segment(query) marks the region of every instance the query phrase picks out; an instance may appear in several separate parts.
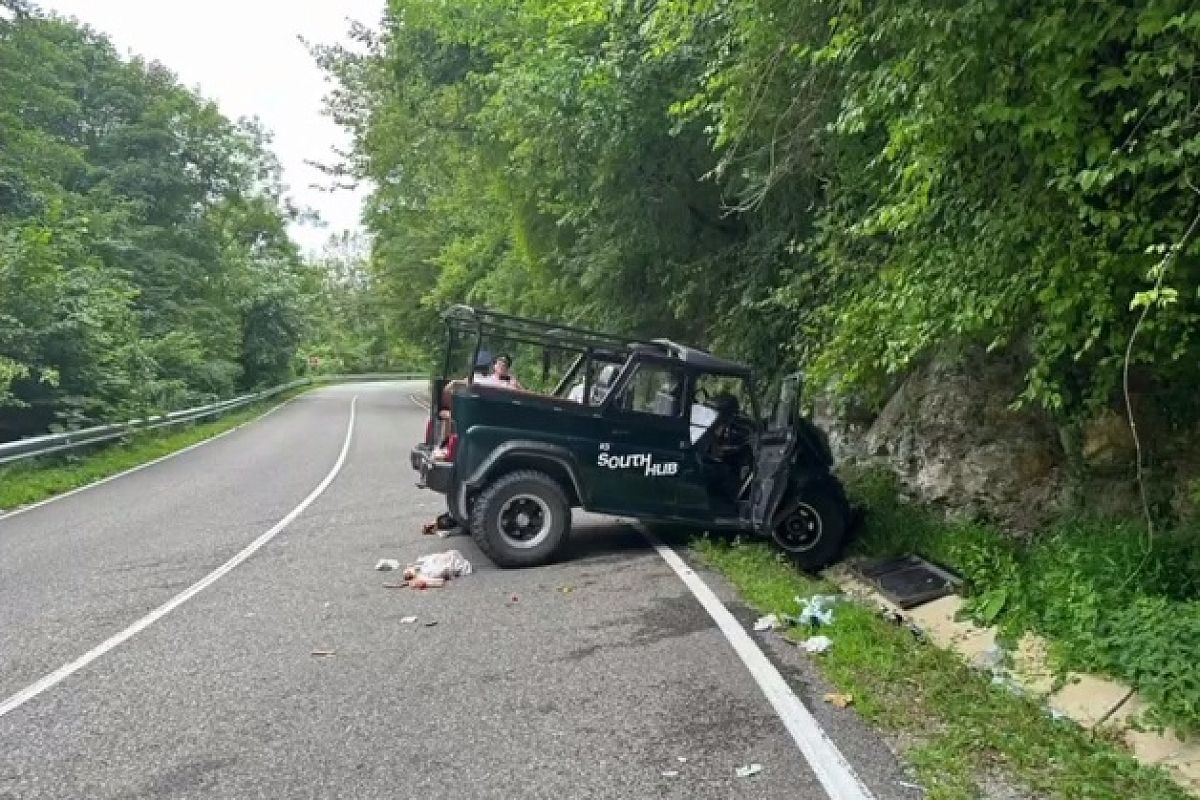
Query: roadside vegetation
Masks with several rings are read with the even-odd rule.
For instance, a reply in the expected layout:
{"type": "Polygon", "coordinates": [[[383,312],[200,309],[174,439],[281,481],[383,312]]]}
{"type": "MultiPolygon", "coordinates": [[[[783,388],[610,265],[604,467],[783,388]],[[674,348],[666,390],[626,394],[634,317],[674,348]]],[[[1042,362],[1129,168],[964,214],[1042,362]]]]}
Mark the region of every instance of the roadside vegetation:
{"type": "Polygon", "coordinates": [[[379,302],[361,268],[366,246],[361,239],[337,236],[319,256],[304,258],[288,235],[288,224],[308,216],[287,198],[268,133],[253,120],[229,121],[212,102],[181,85],[166,66],[139,58],[125,59],[102,33],[43,12],[27,0],[0,0],[0,207],[0,441],[194,406],[285,381],[307,368],[307,356],[320,356],[322,370],[382,369],[399,359],[379,318],[379,302]]]}
{"type": "Polygon", "coordinates": [[[848,477],[853,496],[868,510],[857,549],[862,553],[881,557],[916,552],[957,571],[967,580],[968,612],[983,625],[997,625],[1011,644],[1024,630],[1040,633],[1053,642],[1052,656],[1057,668],[1106,674],[1133,686],[1151,705],[1152,720],[1188,733],[1200,732],[1200,598],[1200,530],[1181,528],[1147,536],[1142,523],[1100,518],[1069,518],[1025,542],[984,524],[947,520],[919,506],[903,502],[889,473],[866,472],[848,477]]]}
{"type": "MultiPolygon", "coordinates": [[[[997,779],[1030,788],[1040,796],[1070,800],[1184,800],[1190,796],[1160,770],[1141,766],[1116,743],[1051,717],[1042,707],[992,684],[989,677],[963,664],[956,655],[918,640],[906,627],[894,625],[863,604],[837,604],[833,624],[820,630],[833,640],[833,647],[813,660],[837,691],[852,695],[856,712],[891,733],[931,800],[971,800],[984,796],[980,783],[997,779]]],[[[794,614],[798,611],[795,598],[837,590],[796,570],[768,545],[703,538],[692,543],[703,561],[726,575],[749,604],[764,613],[794,614]]],[[[792,628],[784,634],[799,640],[809,635],[809,630],[792,628]]]]}
{"type": "Polygon", "coordinates": [[[0,511],[8,511],[47,499],[168,455],[250,422],[273,408],[305,392],[308,388],[299,388],[212,421],[163,431],[136,434],[120,444],[107,446],[82,455],[54,456],[0,468],[0,511]]]}
{"type": "Polygon", "coordinates": [[[652,3],[594,0],[390,0],[381,28],[353,27],[351,44],[315,49],[336,84],[329,110],[355,137],[352,156],[330,171],[373,182],[366,220],[374,239],[370,268],[398,336],[433,347],[437,313],[446,303],[468,301],[539,316],[706,344],[769,373],[804,364],[813,384],[866,402],[879,401],[907,370],[944,345],[969,345],[1017,355],[1025,371],[1010,397],[1068,419],[1117,400],[1127,344],[1142,310],[1150,309],[1131,354],[1138,385],[1183,420],[1200,417],[1200,361],[1197,216],[1200,211],[1200,13],[1191,0],[1014,3],[814,0],[662,0],[652,3]]]}

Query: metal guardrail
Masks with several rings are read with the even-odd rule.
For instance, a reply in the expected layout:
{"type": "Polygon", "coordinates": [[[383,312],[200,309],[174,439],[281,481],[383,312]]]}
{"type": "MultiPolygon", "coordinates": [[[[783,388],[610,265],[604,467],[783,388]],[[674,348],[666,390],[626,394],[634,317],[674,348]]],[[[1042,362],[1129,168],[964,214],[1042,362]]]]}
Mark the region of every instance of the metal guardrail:
{"type": "Polygon", "coordinates": [[[180,425],[220,416],[270,398],[287,391],[305,386],[350,381],[410,380],[428,378],[426,373],[371,373],[360,375],[330,375],[302,379],[261,391],[198,407],[126,422],[28,438],[0,444],[0,466],[35,458],[113,441],[134,433],[180,425]]]}

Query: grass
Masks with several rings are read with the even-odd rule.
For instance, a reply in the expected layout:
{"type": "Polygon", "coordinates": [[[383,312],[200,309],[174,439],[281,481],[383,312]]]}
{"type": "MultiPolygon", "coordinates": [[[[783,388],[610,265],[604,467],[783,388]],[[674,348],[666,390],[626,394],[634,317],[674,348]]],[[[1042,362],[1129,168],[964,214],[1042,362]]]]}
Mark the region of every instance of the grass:
{"type": "Polygon", "coordinates": [[[10,510],[47,499],[165,456],[230,430],[263,414],[267,410],[307,391],[306,386],[212,421],[159,433],[152,432],[136,435],[124,443],[107,447],[82,456],[50,457],[17,464],[0,470],[0,509],[10,510]]]}
{"type": "MultiPolygon", "coordinates": [[[[908,629],[893,625],[864,605],[846,603],[837,605],[833,624],[822,631],[834,641],[833,648],[815,659],[821,671],[838,690],[852,694],[857,712],[880,727],[914,741],[904,755],[932,800],[969,800],[980,796],[976,777],[996,773],[1011,776],[1043,796],[1073,800],[1186,800],[1189,796],[1160,770],[1144,767],[1113,743],[1050,717],[1040,706],[991,684],[990,679],[966,666],[954,655],[918,640],[908,629]]],[[[795,598],[836,591],[829,585],[798,572],[765,543],[732,543],[703,537],[693,543],[702,560],[727,576],[747,601],[764,613],[797,613],[795,598]]],[[[791,628],[786,635],[804,639],[810,631],[791,628]]]]}
{"type": "Polygon", "coordinates": [[[1021,542],[995,528],[971,522],[945,520],[915,505],[900,503],[893,480],[879,472],[847,477],[852,495],[869,510],[858,548],[863,553],[884,557],[913,551],[954,569],[967,579],[968,613],[983,625],[999,625],[1003,641],[1013,642],[1025,631],[1034,631],[1049,639],[1055,668],[1106,674],[1135,687],[1151,708],[1151,722],[1192,733],[1200,732],[1200,579],[1200,530],[1161,530],[1151,540],[1140,522],[1082,517],[1063,519],[1028,542],[1021,542]]]}

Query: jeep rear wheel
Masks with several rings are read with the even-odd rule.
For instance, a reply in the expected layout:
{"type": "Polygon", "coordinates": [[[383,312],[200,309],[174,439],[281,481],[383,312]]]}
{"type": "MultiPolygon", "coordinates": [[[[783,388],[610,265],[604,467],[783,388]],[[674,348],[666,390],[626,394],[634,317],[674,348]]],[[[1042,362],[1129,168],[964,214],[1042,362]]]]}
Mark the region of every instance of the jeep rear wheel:
{"type": "Polygon", "coordinates": [[[475,501],[471,510],[470,528],[473,540],[500,567],[519,567],[539,565],[550,561],[565,541],[570,527],[570,506],[562,489],[556,481],[544,473],[533,471],[519,471],[503,475],[485,488],[475,501]]]}
{"type": "Polygon", "coordinates": [[[770,531],[774,543],[802,569],[813,572],[828,566],[839,558],[848,540],[849,507],[840,485],[833,479],[817,482],[804,489],[798,497],[789,499],[783,504],[787,510],[770,531]]]}

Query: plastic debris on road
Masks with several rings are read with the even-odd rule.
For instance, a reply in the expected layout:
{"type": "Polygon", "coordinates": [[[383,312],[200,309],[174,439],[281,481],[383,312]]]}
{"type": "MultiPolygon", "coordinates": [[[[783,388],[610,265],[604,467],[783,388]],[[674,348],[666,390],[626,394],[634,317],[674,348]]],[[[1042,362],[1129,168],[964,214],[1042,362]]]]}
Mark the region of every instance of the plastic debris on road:
{"type": "Polygon", "coordinates": [[[759,773],[763,770],[762,764],[752,763],[748,765],[739,767],[735,771],[737,777],[742,778],[750,777],[759,773]]]}
{"type": "Polygon", "coordinates": [[[375,566],[375,571],[392,571],[400,569],[400,561],[393,559],[380,559],[375,566]]]}
{"type": "Polygon", "coordinates": [[[679,776],[679,771],[675,770],[665,770],[660,774],[664,777],[669,778],[673,778],[679,776]]]}
{"type": "Polygon", "coordinates": [[[823,653],[830,649],[833,643],[829,637],[821,635],[808,638],[800,644],[809,654],[818,654],[823,653]]]}
{"type": "Polygon", "coordinates": [[[795,597],[796,602],[802,607],[797,619],[800,624],[807,624],[813,626],[831,625],[833,621],[833,610],[831,606],[840,601],[840,597],[836,595],[814,595],[806,599],[795,597]]]}
{"type": "Polygon", "coordinates": [[[337,652],[333,650],[313,650],[311,653],[312,656],[317,657],[325,657],[334,656],[337,652]]]}
{"type": "Polygon", "coordinates": [[[760,618],[754,622],[753,629],[758,632],[774,630],[780,626],[779,617],[775,614],[770,614],[760,618]]]}
{"type": "Polygon", "coordinates": [[[828,693],[824,695],[823,701],[840,709],[844,709],[853,704],[854,699],[852,694],[844,693],[828,693]]]}
{"type": "Polygon", "coordinates": [[[417,616],[405,616],[400,619],[401,624],[412,624],[416,622],[418,618],[417,616]]]}
{"type": "Polygon", "coordinates": [[[472,564],[456,550],[450,550],[443,553],[436,553],[420,557],[411,567],[415,570],[414,577],[419,578],[448,579],[472,574],[472,564]]]}

